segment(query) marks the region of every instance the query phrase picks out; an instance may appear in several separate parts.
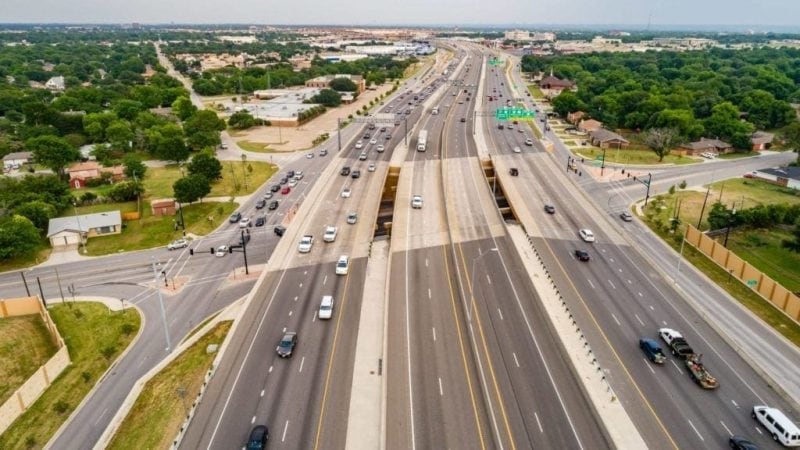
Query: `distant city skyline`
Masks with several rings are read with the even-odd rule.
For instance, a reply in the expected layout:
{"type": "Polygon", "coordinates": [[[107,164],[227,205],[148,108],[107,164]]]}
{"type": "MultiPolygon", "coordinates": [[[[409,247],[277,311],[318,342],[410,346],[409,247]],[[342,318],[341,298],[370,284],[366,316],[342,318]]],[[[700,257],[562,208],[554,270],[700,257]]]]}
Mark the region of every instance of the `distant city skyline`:
{"type": "Polygon", "coordinates": [[[760,0],[755,8],[752,0],[562,0],[557,2],[540,0],[498,0],[490,2],[467,2],[456,0],[407,0],[403,3],[387,2],[383,0],[343,0],[336,2],[323,2],[311,0],[295,0],[291,2],[266,2],[262,0],[171,0],[164,2],[152,0],[71,0],[5,0],[0,8],[0,23],[75,23],[210,24],[243,23],[282,25],[304,24],[309,25],[392,26],[490,26],[527,27],[537,24],[548,24],[554,27],[589,27],[610,24],[619,28],[632,27],[663,29],[674,27],[713,31],[716,25],[723,31],[794,31],[800,29],[797,19],[800,15],[800,1],[780,0],[760,0]]]}

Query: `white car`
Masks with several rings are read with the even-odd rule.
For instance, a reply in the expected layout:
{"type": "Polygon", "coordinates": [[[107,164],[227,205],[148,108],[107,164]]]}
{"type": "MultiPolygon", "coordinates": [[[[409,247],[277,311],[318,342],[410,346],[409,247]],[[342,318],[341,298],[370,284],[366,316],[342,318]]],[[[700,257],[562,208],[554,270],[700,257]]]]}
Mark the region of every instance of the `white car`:
{"type": "Polygon", "coordinates": [[[347,187],[342,190],[341,195],[342,198],[350,198],[351,194],[351,192],[350,188],[347,188],[347,187]]]}
{"type": "Polygon", "coordinates": [[[529,138],[527,140],[526,138],[525,145],[529,146],[533,146],[533,140],[529,138]]]}
{"type": "Polygon", "coordinates": [[[333,297],[329,295],[325,295],[322,299],[320,305],[318,316],[321,320],[331,319],[334,306],[334,301],[333,297]]]}
{"type": "Polygon", "coordinates": [[[247,228],[249,225],[250,227],[250,218],[242,218],[239,223],[239,228],[247,228]]]}
{"type": "Polygon", "coordinates": [[[186,239],[178,239],[171,242],[167,245],[167,249],[170,250],[176,250],[176,249],[188,247],[189,243],[186,239]]]}
{"type": "Polygon", "coordinates": [[[217,257],[223,257],[229,252],[228,247],[227,245],[222,245],[216,248],[215,255],[217,257]]]}
{"type": "Polygon", "coordinates": [[[516,153],[521,153],[521,150],[519,146],[515,146],[513,149],[513,152],[516,153]]]}
{"type": "Polygon", "coordinates": [[[299,170],[295,172],[295,176],[293,177],[297,180],[300,180],[304,178],[304,172],[299,170]]]}
{"type": "Polygon", "coordinates": [[[308,159],[313,159],[314,157],[314,153],[312,152],[308,153],[306,155],[307,160],[308,159]]]}
{"type": "Polygon", "coordinates": [[[355,145],[356,150],[357,149],[361,149],[363,146],[363,145],[362,141],[358,141],[355,145]]]}
{"type": "Polygon", "coordinates": [[[349,212],[347,215],[347,223],[352,225],[357,223],[358,216],[356,212],[349,212]]]}
{"type": "Polygon", "coordinates": [[[290,187],[294,187],[296,186],[298,182],[297,179],[293,178],[288,181],[288,186],[290,187]]]}
{"type": "Polygon", "coordinates": [[[580,229],[579,231],[579,235],[581,239],[585,242],[595,242],[595,237],[593,233],[590,229],[580,229]]]}
{"type": "Polygon", "coordinates": [[[368,171],[370,172],[374,172],[376,170],[376,166],[375,163],[369,163],[368,167],[368,171]]]}
{"type": "Polygon", "coordinates": [[[377,144],[377,142],[376,138],[373,138],[368,142],[373,145],[377,144]]]}
{"type": "Polygon", "coordinates": [[[412,208],[417,209],[421,209],[423,206],[423,201],[422,196],[418,195],[414,195],[412,198],[411,203],[412,208]]]}
{"type": "Polygon", "coordinates": [[[263,197],[265,200],[273,198],[273,195],[275,195],[271,192],[266,192],[263,197]]]}
{"type": "Polygon", "coordinates": [[[309,235],[304,235],[301,239],[298,246],[298,251],[301,253],[310,253],[313,243],[313,236],[309,235]]]}
{"type": "Polygon", "coordinates": [[[336,238],[337,234],[337,228],[334,226],[327,226],[324,233],[323,240],[325,242],[334,242],[336,238]]]}
{"type": "Polygon", "coordinates": [[[378,146],[377,144],[376,151],[378,152],[382,152],[386,149],[385,148],[383,144],[379,144],[378,146]]]}
{"type": "Polygon", "coordinates": [[[336,275],[347,275],[349,267],[349,259],[347,255],[341,255],[337,262],[335,271],[336,275]]]}

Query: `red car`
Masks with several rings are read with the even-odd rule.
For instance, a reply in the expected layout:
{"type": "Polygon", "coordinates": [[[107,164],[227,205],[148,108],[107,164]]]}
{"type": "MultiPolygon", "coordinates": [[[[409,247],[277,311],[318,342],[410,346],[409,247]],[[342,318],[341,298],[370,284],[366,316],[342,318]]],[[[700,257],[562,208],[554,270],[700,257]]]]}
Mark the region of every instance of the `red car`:
{"type": "Polygon", "coordinates": [[[744,178],[754,178],[754,173],[752,172],[748,172],[743,175],[744,178]]]}
{"type": "Polygon", "coordinates": [[[281,194],[286,195],[290,193],[291,191],[291,187],[287,186],[286,186],[282,188],[281,193],[281,194]]]}

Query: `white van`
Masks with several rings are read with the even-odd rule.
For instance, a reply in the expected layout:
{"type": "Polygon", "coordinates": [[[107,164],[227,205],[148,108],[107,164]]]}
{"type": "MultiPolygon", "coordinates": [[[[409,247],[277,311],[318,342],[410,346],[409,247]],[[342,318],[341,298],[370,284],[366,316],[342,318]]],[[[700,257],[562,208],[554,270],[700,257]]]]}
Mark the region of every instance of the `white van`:
{"type": "Polygon", "coordinates": [[[347,255],[341,255],[337,262],[335,271],[336,275],[347,275],[349,266],[349,259],[347,255]]]}
{"type": "Polygon", "coordinates": [[[800,446],[800,428],[796,425],[778,409],[765,406],[754,406],[751,415],[755,419],[770,433],[774,440],[786,447],[796,447],[800,446]]]}
{"type": "Polygon", "coordinates": [[[319,311],[319,315],[318,313],[320,319],[331,319],[334,306],[334,301],[333,297],[329,295],[323,296],[321,301],[319,311]]]}

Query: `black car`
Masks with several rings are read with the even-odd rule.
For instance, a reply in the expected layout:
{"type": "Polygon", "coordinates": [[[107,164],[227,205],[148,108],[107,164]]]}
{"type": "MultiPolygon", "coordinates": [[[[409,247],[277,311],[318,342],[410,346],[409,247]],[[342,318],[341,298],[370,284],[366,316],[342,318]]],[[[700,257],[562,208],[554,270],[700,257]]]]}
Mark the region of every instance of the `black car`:
{"type": "Polygon", "coordinates": [[[460,122],[465,123],[466,121],[466,119],[462,117],[460,120],[460,122]]]}
{"type": "Polygon", "coordinates": [[[293,170],[289,170],[287,173],[286,177],[289,178],[294,177],[295,173],[295,171],[293,170]]]}
{"type": "Polygon", "coordinates": [[[584,251],[585,250],[575,249],[574,253],[577,259],[581,261],[588,261],[590,260],[590,256],[588,252],[584,251]]]}
{"type": "Polygon", "coordinates": [[[237,223],[240,221],[242,216],[240,212],[234,212],[230,217],[229,222],[232,223],[237,223]]]}
{"type": "Polygon", "coordinates": [[[255,222],[255,226],[258,227],[265,225],[266,221],[266,220],[265,216],[258,216],[255,222]]]}
{"type": "Polygon", "coordinates": [[[500,129],[500,130],[504,129],[504,128],[503,124],[498,124],[498,129],[500,129]]]}
{"type": "Polygon", "coordinates": [[[349,166],[346,166],[342,168],[340,172],[340,175],[344,176],[348,176],[350,174],[350,170],[351,170],[349,166]]]}
{"type": "Polygon", "coordinates": [[[371,138],[371,134],[367,132],[363,135],[363,139],[369,139],[371,138]]]}
{"type": "Polygon", "coordinates": [[[385,137],[386,140],[390,140],[392,138],[391,134],[386,134],[385,137]]]}
{"type": "Polygon", "coordinates": [[[354,180],[355,179],[360,177],[360,170],[353,170],[351,176],[354,180]]]}
{"type": "Polygon", "coordinates": [[[260,450],[264,449],[269,438],[269,432],[267,427],[263,425],[258,425],[253,428],[247,441],[246,450],[260,450]]]}
{"type": "Polygon", "coordinates": [[[279,191],[280,189],[280,185],[276,184],[275,184],[270,187],[270,191],[274,193],[279,191]]]}
{"type": "Polygon", "coordinates": [[[271,210],[275,210],[278,208],[279,204],[278,200],[273,200],[273,201],[269,203],[268,210],[273,211],[271,210]]]}
{"type": "Polygon", "coordinates": [[[545,205],[544,207],[544,211],[549,214],[555,214],[556,211],[554,206],[552,205],[545,205]]]}
{"type": "Polygon", "coordinates": [[[276,235],[279,236],[283,236],[286,230],[287,229],[283,226],[282,226],[278,225],[280,226],[275,226],[273,230],[276,235]]]}
{"type": "Polygon", "coordinates": [[[729,444],[732,449],[737,450],[758,450],[758,447],[753,443],[745,438],[741,436],[733,436],[729,438],[729,444]]]}
{"type": "Polygon", "coordinates": [[[288,182],[288,178],[286,177],[282,177],[279,182],[280,185],[284,185],[288,182]]]}
{"type": "Polygon", "coordinates": [[[255,207],[257,208],[255,209],[261,209],[265,207],[266,205],[266,200],[262,199],[260,200],[258,200],[255,207]]]}
{"type": "Polygon", "coordinates": [[[285,358],[291,357],[294,349],[298,343],[297,334],[296,332],[286,332],[279,342],[279,344],[276,349],[277,353],[280,357],[285,358]]]}

